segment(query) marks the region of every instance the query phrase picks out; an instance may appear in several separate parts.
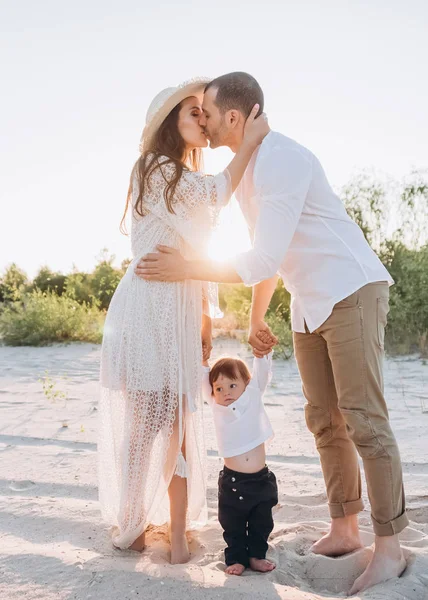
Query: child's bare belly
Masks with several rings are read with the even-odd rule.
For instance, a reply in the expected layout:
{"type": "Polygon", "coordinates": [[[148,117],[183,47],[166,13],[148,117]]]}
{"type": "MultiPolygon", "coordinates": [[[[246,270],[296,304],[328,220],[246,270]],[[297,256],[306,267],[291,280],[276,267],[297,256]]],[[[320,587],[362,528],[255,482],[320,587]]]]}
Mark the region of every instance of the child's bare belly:
{"type": "Polygon", "coordinates": [[[257,447],[251,450],[250,451],[234,457],[224,458],[224,462],[225,466],[232,470],[243,473],[256,473],[265,467],[266,455],[265,446],[263,442],[257,447]]]}

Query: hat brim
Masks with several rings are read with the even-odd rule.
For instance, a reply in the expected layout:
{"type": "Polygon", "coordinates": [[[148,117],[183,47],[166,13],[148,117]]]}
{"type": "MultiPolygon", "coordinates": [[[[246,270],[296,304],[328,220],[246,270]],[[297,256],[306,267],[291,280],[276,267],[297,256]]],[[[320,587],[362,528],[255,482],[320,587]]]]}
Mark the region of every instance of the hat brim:
{"type": "Polygon", "coordinates": [[[156,132],[160,126],[173,109],[185,99],[194,96],[199,97],[203,95],[205,88],[212,79],[200,77],[183,83],[178,86],[176,91],[161,105],[151,120],[146,125],[143,131],[140,142],[140,152],[143,152],[150,144],[156,132]]]}

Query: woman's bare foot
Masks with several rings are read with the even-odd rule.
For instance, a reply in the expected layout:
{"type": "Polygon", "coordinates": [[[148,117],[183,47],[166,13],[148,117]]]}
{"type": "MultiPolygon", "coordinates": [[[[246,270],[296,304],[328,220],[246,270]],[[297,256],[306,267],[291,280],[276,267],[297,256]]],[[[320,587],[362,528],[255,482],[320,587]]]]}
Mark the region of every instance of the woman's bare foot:
{"type": "Polygon", "coordinates": [[[131,550],[142,553],[145,547],[145,532],[143,532],[133,543],[129,548],[131,550]]]}
{"type": "Polygon", "coordinates": [[[237,564],[230,565],[225,569],[225,573],[232,575],[235,575],[240,576],[244,572],[246,567],[242,564],[236,563],[237,564]]]}
{"type": "Polygon", "coordinates": [[[340,556],[354,551],[363,547],[360,537],[357,518],[356,514],[346,517],[333,519],[331,523],[331,528],[329,533],[325,535],[312,546],[310,551],[316,554],[332,557],[340,556]]]}
{"type": "Polygon", "coordinates": [[[376,536],[375,541],[375,550],[372,559],[363,574],[356,580],[349,593],[350,596],[357,594],[375,585],[399,576],[403,573],[406,567],[406,561],[404,557],[399,542],[398,535],[381,537],[376,536]]]}
{"type": "Polygon", "coordinates": [[[187,563],[190,559],[190,553],[189,549],[185,530],[173,531],[169,527],[169,537],[171,548],[171,564],[183,564],[187,563]]]}
{"type": "Polygon", "coordinates": [[[265,559],[249,558],[250,568],[254,571],[264,572],[268,572],[274,570],[276,567],[275,563],[274,563],[269,560],[265,559]]]}

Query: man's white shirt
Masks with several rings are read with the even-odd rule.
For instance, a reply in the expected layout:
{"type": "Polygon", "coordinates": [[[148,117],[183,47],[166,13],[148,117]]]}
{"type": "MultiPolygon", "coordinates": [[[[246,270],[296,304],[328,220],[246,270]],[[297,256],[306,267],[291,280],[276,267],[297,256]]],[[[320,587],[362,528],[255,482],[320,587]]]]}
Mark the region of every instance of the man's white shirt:
{"type": "Polygon", "coordinates": [[[342,202],[333,191],[318,159],[307,149],[279,133],[270,131],[254,154],[235,193],[249,228],[253,246],[251,250],[235,257],[234,266],[245,284],[250,286],[279,273],[291,295],[291,315],[292,329],[297,332],[305,333],[305,321],[310,332],[318,328],[330,315],[335,304],[370,282],[386,281],[392,284],[393,280],[365,239],[360,227],[349,217],[342,202]]]}

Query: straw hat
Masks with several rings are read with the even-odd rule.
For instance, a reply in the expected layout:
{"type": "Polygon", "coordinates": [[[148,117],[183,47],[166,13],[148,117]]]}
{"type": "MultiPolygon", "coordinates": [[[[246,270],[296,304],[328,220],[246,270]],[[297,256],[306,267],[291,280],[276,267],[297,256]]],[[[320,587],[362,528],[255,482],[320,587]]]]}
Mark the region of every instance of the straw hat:
{"type": "Polygon", "coordinates": [[[207,84],[212,80],[205,77],[198,77],[186,81],[175,87],[170,87],[165,89],[158,93],[152,101],[148,109],[146,116],[146,123],[140,141],[140,152],[143,152],[152,139],[159,127],[168,115],[180,102],[189,97],[195,96],[201,97],[207,84]]]}

